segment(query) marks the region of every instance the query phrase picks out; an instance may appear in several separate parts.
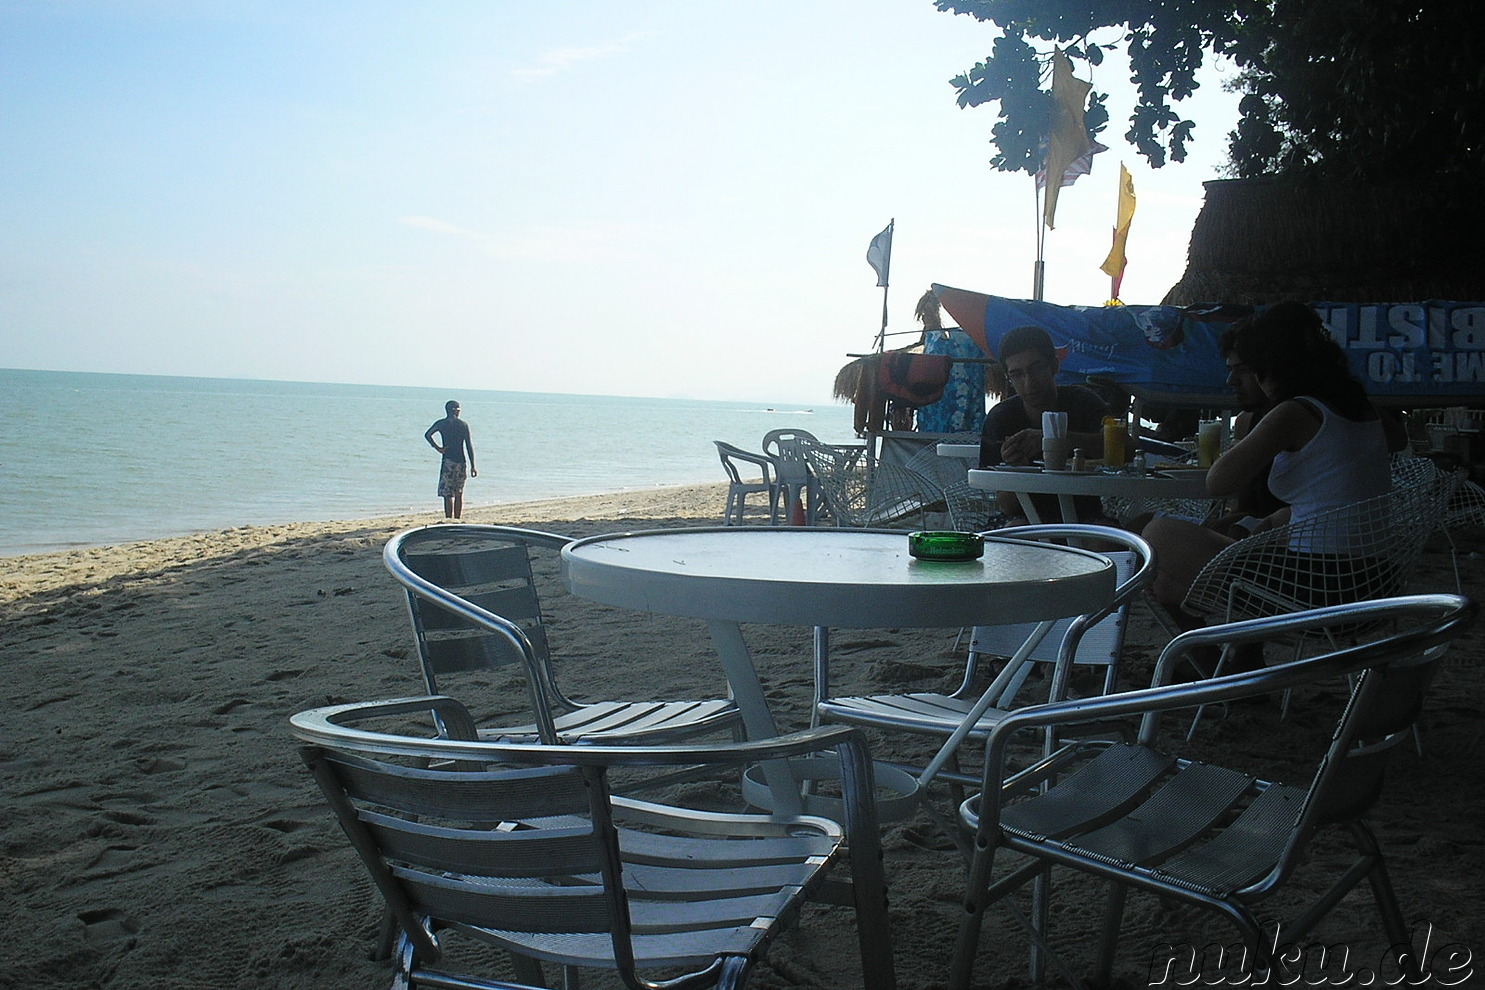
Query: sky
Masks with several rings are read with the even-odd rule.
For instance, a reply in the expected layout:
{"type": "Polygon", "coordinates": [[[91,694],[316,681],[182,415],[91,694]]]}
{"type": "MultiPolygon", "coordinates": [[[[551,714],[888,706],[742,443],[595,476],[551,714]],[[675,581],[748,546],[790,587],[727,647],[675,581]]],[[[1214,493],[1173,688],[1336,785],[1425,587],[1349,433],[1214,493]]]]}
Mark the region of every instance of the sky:
{"type": "MultiPolygon", "coordinates": [[[[882,291],[864,257],[871,238],[895,218],[888,330],[912,331],[914,301],[934,282],[1011,297],[1031,296],[1037,215],[1031,178],[990,169],[993,107],[959,109],[949,80],[990,53],[996,29],[917,0],[624,0],[356,0],[0,0],[0,367],[826,404],[837,368],[871,348],[881,321],[882,291]]],[[[1237,104],[1214,69],[1185,111],[1197,124],[1189,160],[1153,172],[1122,137],[1133,94],[1119,59],[1093,69],[1095,88],[1109,91],[1111,119],[1092,173],[1063,191],[1046,245],[1046,299],[1099,306],[1110,293],[1101,265],[1115,216],[1119,162],[1131,168],[1137,199],[1122,300],[1155,304],[1180,279],[1204,181],[1218,178],[1237,104]]]]}

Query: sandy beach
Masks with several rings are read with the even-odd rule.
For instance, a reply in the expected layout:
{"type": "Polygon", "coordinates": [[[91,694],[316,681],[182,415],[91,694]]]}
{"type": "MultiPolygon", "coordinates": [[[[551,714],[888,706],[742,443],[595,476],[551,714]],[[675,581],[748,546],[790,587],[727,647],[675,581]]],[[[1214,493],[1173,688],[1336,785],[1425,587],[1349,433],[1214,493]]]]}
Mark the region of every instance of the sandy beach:
{"type": "MultiPolygon", "coordinates": [[[[429,516],[244,528],[150,542],[6,559],[0,581],[0,649],[7,681],[0,755],[4,800],[0,853],[1,988],[308,988],[343,990],[390,985],[390,971],[367,958],[381,913],[374,891],[297,757],[286,719],[295,711],[332,702],[419,694],[421,685],[401,593],[380,564],[381,545],[400,528],[436,521],[429,516]]],[[[1407,920],[1432,932],[1430,946],[1485,950],[1485,794],[1480,733],[1485,684],[1481,627],[1459,641],[1435,684],[1422,731],[1423,753],[1406,748],[1395,759],[1389,787],[1373,816],[1407,920]]],[[[931,989],[945,981],[963,882],[962,861],[925,817],[889,826],[884,834],[899,986],[931,989]]],[[[722,690],[708,640],[701,623],[632,615],[614,637],[612,624],[592,621],[594,606],[557,595],[555,573],[543,572],[559,620],[552,630],[557,650],[614,653],[627,662],[584,673],[583,689],[616,697],[636,683],[691,683],[722,690]]],[[[475,509],[467,521],[521,524],[575,535],[720,522],[724,485],[708,485],[475,509]]],[[[941,689],[957,682],[956,629],[840,631],[833,646],[846,690],[941,689]]],[[[750,985],[757,987],[849,987],[858,982],[849,913],[811,906],[801,929],[780,939],[750,985]]],[[[1232,941],[1221,924],[1138,895],[1130,900],[1117,970],[1122,986],[1146,986],[1152,950],[1165,941],[1232,941]]],[[[806,719],[810,685],[809,630],[749,626],[749,644],[781,721],[796,727],[806,719]]],[[[1203,744],[1237,766],[1278,731],[1323,734],[1328,727],[1301,704],[1282,725],[1277,704],[1244,707],[1202,726],[1203,744]]],[[[1068,879],[1054,901],[1053,940],[1087,971],[1101,913],[1096,885],[1068,879]]],[[[1318,932],[1323,942],[1350,947],[1352,969],[1379,963],[1386,947],[1371,899],[1363,889],[1350,895],[1318,932]]],[[[985,985],[1025,987],[1026,940],[997,912],[988,920],[978,981],[985,985]]],[[[1323,838],[1282,905],[1324,888],[1343,843],[1323,838]]],[[[1136,610],[1129,639],[1129,679],[1146,675],[1161,639],[1148,615],[1136,610]]],[[[1423,558],[1413,590],[1454,590],[1449,547],[1436,538],[1423,558]]],[[[1485,536],[1477,531],[1456,534],[1466,591],[1480,587],[1485,536]]]]}

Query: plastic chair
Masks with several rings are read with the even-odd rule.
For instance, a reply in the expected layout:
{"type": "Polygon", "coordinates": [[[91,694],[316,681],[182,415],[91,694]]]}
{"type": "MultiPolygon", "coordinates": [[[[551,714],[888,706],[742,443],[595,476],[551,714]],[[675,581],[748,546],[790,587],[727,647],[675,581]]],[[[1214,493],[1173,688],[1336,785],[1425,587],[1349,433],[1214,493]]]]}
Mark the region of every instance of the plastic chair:
{"type": "Polygon", "coordinates": [[[1108,554],[1118,567],[1118,585],[1110,605],[1088,614],[1055,622],[976,627],[962,682],[953,693],[915,692],[910,694],[836,697],[831,694],[828,649],[816,648],[814,709],[818,720],[942,737],[951,741],[927,766],[917,769],[918,780],[924,788],[938,776],[958,785],[978,780],[958,772],[957,748],[965,742],[984,740],[994,726],[1007,717],[1031,670],[1038,664],[1050,666],[1049,700],[1065,699],[1074,663],[1104,667],[1103,690],[1107,694],[1115,684],[1130,603],[1154,578],[1153,551],[1139,535],[1107,527],[1078,524],[1047,524],[996,530],[995,538],[1050,542],[1072,540],[1119,547],[1108,554]],[[1005,657],[1004,666],[987,687],[978,688],[980,663],[993,656],[1005,657]]]}
{"type": "Polygon", "coordinates": [[[763,494],[767,499],[770,525],[778,523],[781,488],[773,473],[773,460],[762,454],[752,453],[720,440],[714,440],[723,467],[729,478],[729,485],[723,523],[727,525],[743,525],[746,506],[746,499],[749,494],[763,494]],[[761,469],[762,481],[743,481],[739,467],[740,462],[761,469]]]}
{"type": "Polygon", "coordinates": [[[871,799],[871,763],[865,741],[856,729],[815,730],[760,742],[714,746],[640,747],[515,745],[478,741],[468,711],[450,697],[425,697],[343,705],[302,712],[290,719],[300,752],[384,900],[398,929],[395,987],[498,988],[543,985],[542,963],[564,966],[564,986],[576,986],[577,967],[612,969],[631,988],[740,988],[776,933],[797,919],[805,898],[826,891],[827,872],[848,863],[852,889],[836,902],[854,904],[862,965],[860,986],[891,990],[894,979],[877,822],[871,799]],[[844,781],[844,824],[819,818],[722,814],[616,797],[610,793],[609,771],[661,766],[725,766],[792,757],[833,748],[844,781]],[[464,937],[510,952],[519,984],[436,968],[464,937]],[[386,718],[398,730],[431,710],[447,739],[374,731],[359,723],[386,718]],[[640,975],[658,970],[669,978],[658,982],[640,975]]]}
{"type": "MultiPolygon", "coordinates": [[[[1161,652],[1150,689],[1021,709],[999,722],[987,742],[982,792],[961,805],[961,822],[974,833],[974,854],[948,986],[964,990],[971,981],[985,909],[1056,865],[1107,880],[1110,890],[1095,982],[1108,985],[1127,893],[1135,889],[1214,912],[1234,924],[1244,944],[1245,975],[1283,966],[1261,934],[1257,906],[1276,893],[1308,853],[1315,833],[1333,825],[1348,831],[1356,856],[1327,893],[1280,929],[1286,943],[1297,944],[1363,878],[1371,884],[1389,946],[1398,947],[1402,968],[1412,977],[1419,969],[1376,839],[1361,818],[1378,799],[1385,764],[1421,711],[1424,693],[1447,644],[1476,619],[1476,605],[1457,595],[1426,595],[1344,605],[1216,626],[1182,634],[1161,652]],[[1275,692],[1311,683],[1340,688],[1338,720],[1328,742],[1307,753],[1285,732],[1267,732],[1274,758],[1310,767],[1292,785],[1161,749],[1160,717],[1163,712],[1275,692]],[[1177,663],[1192,647],[1300,635],[1324,638],[1325,630],[1394,624],[1401,630],[1373,641],[1258,671],[1228,675],[1188,685],[1169,685],[1177,663]],[[1074,743],[1019,775],[1009,775],[1009,749],[1017,734],[1065,733],[1073,726],[1137,717],[1141,720],[1137,743],[1074,743]],[[993,876],[1005,852],[1026,858],[993,876]]],[[[1082,982],[1052,951],[1045,932],[1011,911],[1075,986],[1082,982]]],[[[1215,974],[1183,974],[1199,980],[1211,985],[1215,974]]],[[[1316,862],[1335,862],[1334,849],[1316,862]]]]}
{"type": "Polygon", "coordinates": [[[807,525],[814,525],[818,496],[817,487],[802,446],[796,441],[803,440],[819,443],[818,439],[808,431],[789,429],[776,429],[764,434],[762,452],[772,460],[776,482],[780,487],[782,508],[791,522],[801,520],[807,525]]]}
{"type": "Polygon", "coordinates": [[[404,531],[388,542],[383,553],[384,565],[406,591],[424,682],[429,693],[441,693],[446,675],[511,667],[524,675],[527,701],[535,722],[484,728],[481,733],[489,738],[550,743],[599,742],[612,744],[674,740],[714,731],[741,732],[741,715],[730,699],[584,702],[573,701],[558,688],[531,564],[532,549],[559,550],[571,537],[511,527],[442,524],[404,531]]]}

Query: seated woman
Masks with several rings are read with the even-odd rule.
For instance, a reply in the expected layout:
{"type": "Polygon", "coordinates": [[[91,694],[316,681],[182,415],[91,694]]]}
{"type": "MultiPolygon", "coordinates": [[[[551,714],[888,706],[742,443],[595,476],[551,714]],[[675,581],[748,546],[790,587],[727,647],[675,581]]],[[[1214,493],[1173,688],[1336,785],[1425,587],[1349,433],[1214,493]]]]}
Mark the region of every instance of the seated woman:
{"type": "MultiPolygon", "coordinates": [[[[1281,303],[1259,314],[1237,332],[1233,351],[1252,372],[1273,407],[1250,432],[1219,458],[1207,475],[1207,489],[1214,496],[1234,495],[1271,464],[1269,487],[1274,496],[1289,504],[1263,519],[1253,531],[1259,532],[1390,491],[1388,440],[1382,422],[1350,368],[1343,350],[1330,338],[1316,312],[1301,303],[1281,303]]],[[[1234,539],[1224,534],[1174,517],[1156,517],[1141,532],[1157,551],[1156,597],[1183,629],[1197,628],[1203,622],[1180,607],[1201,569],[1234,539]]],[[[1331,566],[1348,546],[1291,546],[1296,555],[1327,559],[1331,566]]]]}

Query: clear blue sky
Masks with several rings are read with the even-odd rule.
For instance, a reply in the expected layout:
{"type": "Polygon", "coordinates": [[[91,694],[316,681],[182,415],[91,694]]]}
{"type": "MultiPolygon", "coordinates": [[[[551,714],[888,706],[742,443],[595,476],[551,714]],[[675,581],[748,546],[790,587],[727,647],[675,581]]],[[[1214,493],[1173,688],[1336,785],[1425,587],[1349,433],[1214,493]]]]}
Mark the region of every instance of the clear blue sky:
{"type": "MultiPolygon", "coordinates": [[[[927,0],[624,0],[430,0],[424,3],[255,0],[0,0],[0,367],[824,403],[846,353],[868,350],[880,320],[881,291],[863,257],[871,237],[896,217],[890,309],[892,329],[911,329],[913,301],[934,281],[1008,296],[1030,296],[1035,224],[1031,179],[990,170],[992,109],[959,110],[947,80],[991,51],[991,27],[936,11],[927,0]]],[[[1152,304],[1180,277],[1204,181],[1216,177],[1236,103],[1211,73],[1192,108],[1197,138],[1189,163],[1151,172],[1121,137],[1132,97],[1118,64],[1095,69],[1114,116],[1092,174],[1063,192],[1047,248],[1049,301],[1100,305],[1120,160],[1132,169],[1138,199],[1123,299],[1152,304]]]]}

